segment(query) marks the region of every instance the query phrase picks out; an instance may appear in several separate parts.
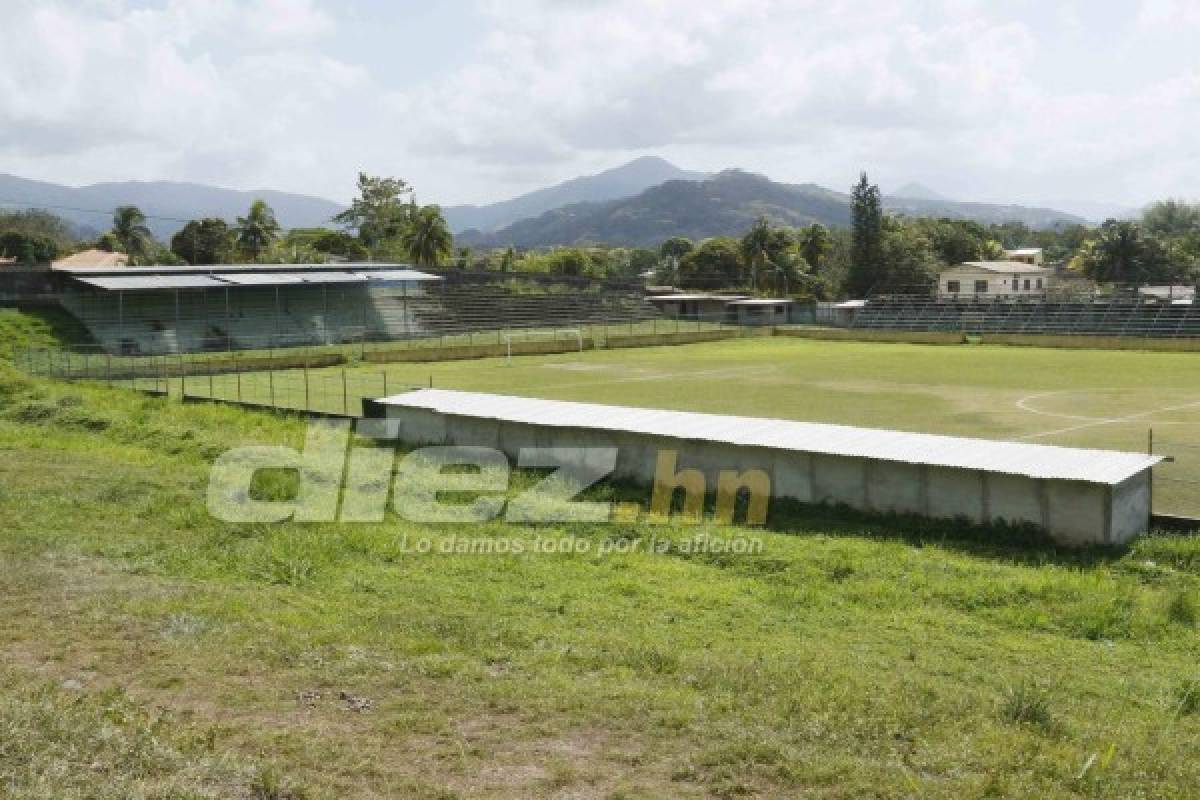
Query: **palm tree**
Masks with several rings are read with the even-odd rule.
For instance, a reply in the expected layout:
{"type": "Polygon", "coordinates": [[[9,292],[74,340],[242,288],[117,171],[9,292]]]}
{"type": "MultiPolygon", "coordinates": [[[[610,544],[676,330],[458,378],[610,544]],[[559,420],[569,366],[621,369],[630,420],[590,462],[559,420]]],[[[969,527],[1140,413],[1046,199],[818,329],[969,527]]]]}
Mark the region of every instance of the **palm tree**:
{"type": "Polygon", "coordinates": [[[419,208],[413,213],[409,224],[401,235],[401,243],[415,264],[434,267],[453,252],[453,239],[439,206],[430,205],[419,208]]]}
{"type": "Polygon", "coordinates": [[[135,206],[121,206],[114,210],[112,235],[121,251],[128,255],[131,264],[137,264],[145,260],[152,251],[154,243],[153,236],[146,224],[146,216],[135,206]]]}
{"type": "Polygon", "coordinates": [[[253,260],[257,260],[272,244],[277,239],[280,228],[273,211],[264,200],[254,200],[246,217],[238,217],[236,228],[236,241],[239,248],[253,260]]]}
{"type": "Polygon", "coordinates": [[[810,271],[816,272],[820,269],[822,261],[831,244],[828,230],[822,225],[814,222],[800,233],[800,252],[810,271]]]}
{"type": "Polygon", "coordinates": [[[740,248],[745,262],[750,268],[750,283],[752,289],[757,289],[758,275],[767,265],[776,266],[770,261],[769,253],[772,243],[772,231],[769,220],[764,216],[760,216],[753,226],[742,238],[740,248]]]}

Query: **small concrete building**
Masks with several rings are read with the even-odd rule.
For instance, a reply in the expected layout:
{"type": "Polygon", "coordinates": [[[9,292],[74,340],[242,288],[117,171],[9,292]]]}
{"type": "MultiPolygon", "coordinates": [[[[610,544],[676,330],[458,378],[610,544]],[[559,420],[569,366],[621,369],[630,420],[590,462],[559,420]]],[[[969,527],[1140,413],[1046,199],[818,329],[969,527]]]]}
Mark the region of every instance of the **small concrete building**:
{"type": "Polygon", "coordinates": [[[1024,263],[1033,266],[1042,266],[1044,263],[1044,252],[1042,248],[1017,248],[1019,249],[1005,250],[1006,260],[1024,263]]]}
{"type": "Polygon", "coordinates": [[[1026,296],[1031,297],[1041,295],[1052,287],[1053,270],[1019,261],[978,261],[965,263],[944,271],[938,277],[938,296],[944,299],[1008,299],[1026,296]]]}
{"type": "Polygon", "coordinates": [[[728,316],[727,307],[731,302],[747,299],[746,295],[715,295],[694,293],[696,294],[670,294],[647,296],[646,300],[652,304],[665,316],[676,318],[721,322],[733,320],[728,316]]]}
{"type": "Polygon", "coordinates": [[[1197,287],[1180,285],[1170,286],[1143,286],[1138,288],[1138,295],[1144,302],[1164,305],[1194,305],[1197,287]]]}
{"type": "Polygon", "coordinates": [[[771,498],[789,498],[805,503],[830,503],[873,512],[896,512],[981,523],[1000,522],[1033,524],[1047,531],[1057,542],[1069,545],[1120,544],[1146,531],[1150,521],[1152,467],[1162,459],[1147,455],[973,439],[780,420],[657,410],[430,389],[397,395],[368,403],[368,415],[395,420],[400,440],[411,445],[453,445],[499,449],[515,460],[523,448],[617,448],[615,476],[650,486],[655,481],[659,451],[676,451],[675,470],[700,470],[710,491],[722,471],[763,470],[769,477],[771,498]]]}
{"type": "Polygon", "coordinates": [[[728,302],[726,308],[733,312],[734,318],[737,323],[742,325],[757,326],[781,325],[788,324],[793,301],[788,299],[750,298],[728,302]]]}

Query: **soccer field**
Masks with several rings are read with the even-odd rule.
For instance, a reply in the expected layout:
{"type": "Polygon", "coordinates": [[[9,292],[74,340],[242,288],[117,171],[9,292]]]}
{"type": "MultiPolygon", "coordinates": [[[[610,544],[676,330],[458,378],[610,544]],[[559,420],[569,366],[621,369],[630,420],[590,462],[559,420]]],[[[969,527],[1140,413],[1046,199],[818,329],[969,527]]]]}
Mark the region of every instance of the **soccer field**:
{"type": "MultiPolygon", "coordinates": [[[[1195,354],[1044,349],[978,345],[942,346],[817,341],[776,337],[759,337],[685,346],[591,351],[554,355],[429,363],[373,365],[347,369],[344,385],[341,368],[310,371],[306,396],[304,371],[217,376],[211,390],[219,397],[241,396],[267,405],[339,411],[347,402],[352,411],[358,399],[421,386],[523,395],[545,398],[803,420],[1071,446],[1146,451],[1153,430],[1154,450],[1177,459],[1156,471],[1156,511],[1200,514],[1200,475],[1200,365],[1195,354]]],[[[189,378],[188,394],[208,394],[208,378],[189,378]]]]}

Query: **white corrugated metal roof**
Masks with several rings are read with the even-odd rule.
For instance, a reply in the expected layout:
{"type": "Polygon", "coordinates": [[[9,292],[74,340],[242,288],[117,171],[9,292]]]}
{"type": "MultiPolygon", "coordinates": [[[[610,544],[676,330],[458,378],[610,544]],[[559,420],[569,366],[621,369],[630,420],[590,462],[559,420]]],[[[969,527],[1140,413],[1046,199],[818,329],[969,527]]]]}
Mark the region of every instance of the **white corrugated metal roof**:
{"type": "Polygon", "coordinates": [[[144,291],[186,289],[222,288],[227,284],[204,275],[158,275],[156,276],[118,276],[74,277],[76,281],[98,288],[111,291],[144,291]]]}
{"type": "Polygon", "coordinates": [[[296,284],[302,283],[301,278],[295,274],[283,273],[218,273],[213,276],[231,285],[242,286],[274,286],[296,284]]]}
{"type": "Polygon", "coordinates": [[[285,273],[306,283],[362,283],[366,281],[366,277],[358,273],[335,271],[315,271],[302,273],[285,273]]]}
{"type": "Polygon", "coordinates": [[[359,273],[369,280],[374,281],[421,281],[442,280],[441,277],[413,270],[378,270],[376,271],[366,271],[359,273]]]}
{"type": "Polygon", "coordinates": [[[783,298],[748,298],[750,299],[735,300],[728,303],[728,305],[737,306],[750,306],[767,305],[792,304],[794,300],[783,298]]]}
{"type": "Polygon", "coordinates": [[[493,419],[545,426],[596,429],[657,435],[687,440],[707,441],[921,465],[976,470],[1045,479],[1066,480],[1115,485],[1161,462],[1160,457],[1131,453],[1006,442],[764,418],[742,417],[548,400],[490,394],[433,389],[424,389],[382,399],[388,405],[427,409],[446,414],[493,419]]]}

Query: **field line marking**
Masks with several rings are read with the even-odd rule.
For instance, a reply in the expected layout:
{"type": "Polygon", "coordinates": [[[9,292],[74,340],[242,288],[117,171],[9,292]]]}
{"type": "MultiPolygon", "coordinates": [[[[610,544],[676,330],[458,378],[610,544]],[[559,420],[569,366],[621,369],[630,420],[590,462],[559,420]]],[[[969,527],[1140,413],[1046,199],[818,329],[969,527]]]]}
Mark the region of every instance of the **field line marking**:
{"type": "Polygon", "coordinates": [[[1189,409],[1200,407],[1200,400],[1195,402],[1159,408],[1133,414],[1124,417],[1105,419],[1092,419],[1092,421],[1069,427],[1056,430],[1043,432],[1020,437],[1016,440],[1021,441],[1077,431],[1089,428],[1134,421],[1152,416],[1156,414],[1189,409]]]}
{"type": "Polygon", "coordinates": [[[1065,414],[1041,410],[1027,405],[1029,403],[1042,398],[1065,394],[1080,393],[1084,391],[1116,391],[1114,390],[1091,390],[1059,390],[1036,393],[1023,397],[1016,401],[1017,409],[1042,416],[1083,421],[1103,421],[1111,418],[1065,414]]]}

